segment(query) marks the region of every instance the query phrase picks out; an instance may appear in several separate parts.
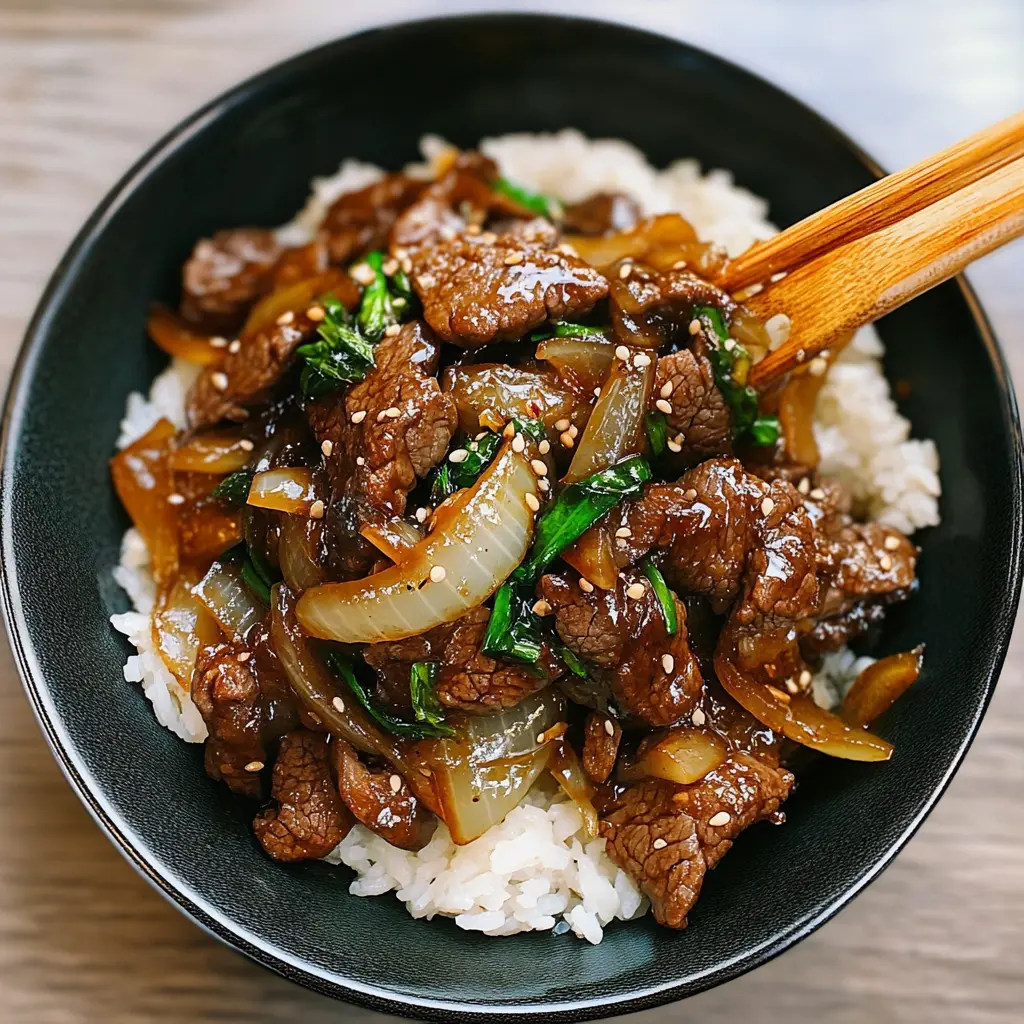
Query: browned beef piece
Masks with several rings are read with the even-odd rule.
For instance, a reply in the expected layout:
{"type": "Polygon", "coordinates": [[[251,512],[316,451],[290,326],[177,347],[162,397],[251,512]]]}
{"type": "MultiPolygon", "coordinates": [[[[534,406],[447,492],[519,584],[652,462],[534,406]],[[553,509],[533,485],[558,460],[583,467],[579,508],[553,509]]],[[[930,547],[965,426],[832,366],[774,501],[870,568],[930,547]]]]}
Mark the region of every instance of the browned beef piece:
{"type": "Polygon", "coordinates": [[[700,781],[690,786],[678,786],[658,780],[631,785],[603,814],[600,828],[610,857],[635,880],[651,901],[656,920],[664,926],[684,928],[687,916],[699,894],[706,871],[715,866],[745,827],[773,815],[788,795],[794,779],[790,772],[774,769],[745,754],[736,754],[700,781]]]}
{"type": "Polygon", "coordinates": [[[436,692],[443,706],[473,714],[489,714],[510,708],[546,685],[565,670],[546,645],[536,671],[515,663],[497,660],[483,653],[480,647],[490,616],[490,610],[480,607],[455,622],[436,627],[425,634],[400,641],[370,645],[364,648],[364,660],[378,672],[378,697],[400,707],[409,707],[409,683],[411,666],[418,661],[437,662],[440,666],[436,692]]]}
{"type": "Polygon", "coordinates": [[[239,326],[250,306],[270,288],[274,265],[281,252],[281,247],[271,231],[255,228],[240,228],[218,231],[212,238],[199,240],[183,269],[181,313],[186,319],[210,331],[229,332],[239,326]]]}
{"type": "Polygon", "coordinates": [[[289,249],[283,252],[273,268],[273,289],[284,288],[322,274],[329,268],[330,256],[326,242],[321,237],[303,246],[289,249]]]}
{"type": "Polygon", "coordinates": [[[257,838],[269,856],[281,862],[320,859],[336,847],[352,827],[353,821],[340,799],[331,774],[326,738],[316,733],[300,729],[283,736],[273,771],[272,796],[277,805],[261,812],[254,820],[253,827],[257,838]]]}
{"type": "Polygon", "coordinates": [[[615,765],[622,734],[621,728],[617,721],[611,717],[591,710],[585,722],[582,761],[584,770],[590,779],[597,783],[603,783],[608,780],[615,765]]]}
{"type": "Polygon", "coordinates": [[[420,850],[428,843],[436,827],[437,818],[419,802],[404,779],[387,767],[381,770],[372,770],[361,762],[355,750],[344,741],[335,740],[331,747],[341,800],[359,822],[394,846],[406,850],[420,850]]]}
{"type": "Polygon", "coordinates": [[[711,364],[704,353],[704,342],[698,341],[695,347],[659,357],[651,401],[652,407],[665,414],[670,438],[683,447],[679,457],[687,462],[697,462],[713,455],[730,454],[732,449],[732,428],[730,411],[723,395],[715,383],[711,364]],[[665,402],[671,410],[665,413],[665,402]]]}
{"type": "Polygon", "coordinates": [[[389,234],[399,214],[414,202],[424,189],[424,183],[401,173],[393,173],[360,190],[343,194],[332,204],[319,228],[320,235],[325,238],[332,263],[347,264],[372,249],[385,249],[389,234]]]}
{"type": "Polygon", "coordinates": [[[670,725],[691,712],[701,693],[702,677],[688,644],[685,608],[676,600],[678,628],[675,636],[668,635],[662,610],[652,587],[642,574],[627,574],[617,580],[614,590],[581,591],[576,576],[546,575],[541,580],[537,591],[554,611],[556,631],[568,648],[591,665],[595,671],[609,674],[614,695],[626,711],[656,726],[670,725]],[[637,592],[638,598],[629,597],[629,592],[637,592]]]}
{"type": "Polygon", "coordinates": [[[614,192],[599,192],[580,202],[566,205],[563,210],[562,226],[564,231],[593,236],[632,229],[638,222],[642,212],[638,203],[630,195],[614,192]]]}
{"type": "Polygon", "coordinates": [[[609,290],[604,276],[577,258],[548,247],[555,240],[550,225],[542,219],[499,236],[486,233],[461,236],[416,249],[411,255],[412,282],[424,306],[424,317],[441,339],[472,349],[495,341],[514,340],[549,319],[574,319],[586,314],[609,290]]]}

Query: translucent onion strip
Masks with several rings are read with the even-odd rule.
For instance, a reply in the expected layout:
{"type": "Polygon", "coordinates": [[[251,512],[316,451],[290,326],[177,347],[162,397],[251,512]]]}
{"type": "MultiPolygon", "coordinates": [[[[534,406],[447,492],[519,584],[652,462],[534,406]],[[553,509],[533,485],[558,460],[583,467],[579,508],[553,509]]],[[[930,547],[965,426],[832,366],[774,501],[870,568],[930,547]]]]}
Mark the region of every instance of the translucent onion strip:
{"type": "Polygon", "coordinates": [[[248,504],[255,507],[299,515],[308,515],[315,497],[312,471],[304,468],[272,469],[256,474],[253,479],[248,498],[248,504]]]}
{"type": "Polygon", "coordinates": [[[176,471],[226,475],[242,469],[252,457],[252,443],[246,441],[238,430],[225,429],[209,431],[194,435],[184,444],[172,451],[169,457],[169,465],[176,471]]]}

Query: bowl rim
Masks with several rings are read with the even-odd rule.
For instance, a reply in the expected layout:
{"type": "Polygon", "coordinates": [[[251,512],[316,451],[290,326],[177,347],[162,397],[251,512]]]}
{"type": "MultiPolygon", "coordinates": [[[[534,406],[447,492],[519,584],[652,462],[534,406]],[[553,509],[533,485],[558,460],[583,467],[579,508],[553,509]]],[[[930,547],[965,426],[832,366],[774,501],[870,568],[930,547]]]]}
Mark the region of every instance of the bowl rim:
{"type": "MultiPolygon", "coordinates": [[[[264,967],[307,988],[381,1012],[427,1020],[490,1021],[502,1016],[531,1021],[589,1020],[648,1009],[713,988],[770,961],[818,929],[880,875],[934,809],[969,750],[989,704],[1008,649],[1021,590],[1024,524],[1019,517],[1012,524],[1012,542],[1001,596],[1010,613],[997,627],[984,691],[963,740],[941,780],[903,831],[851,887],[826,901],[814,917],[780,930],[772,941],[687,980],[672,980],[625,994],[524,1005],[454,1001],[414,996],[349,980],[340,983],[243,930],[187,886],[170,878],[163,864],[136,847],[131,830],[99,789],[94,787],[49,697],[46,679],[35,656],[21,599],[12,530],[13,454],[42,343],[82,261],[103,234],[110,219],[140,184],[182,145],[255,92],[322,58],[326,52],[358,45],[367,38],[391,30],[471,22],[496,28],[504,22],[554,21],[625,32],[635,40],[671,46],[719,64],[757,88],[783,95],[878,178],[887,172],[838,127],[801,100],[757,73],[689,42],[625,22],[532,10],[458,13],[382,23],[308,48],[248,77],[208,101],[156,140],[109,190],[71,241],[50,277],[29,322],[11,371],[0,426],[0,552],[4,569],[0,576],[0,603],[15,663],[36,719],[59,766],[79,799],[122,856],[154,889],[210,935],[264,967]]],[[[1024,491],[1024,445],[1015,391],[1003,353],[971,286],[961,274],[955,280],[991,362],[1000,396],[1004,428],[1014,455],[1007,476],[1014,507],[1020,508],[1024,491]]]]}

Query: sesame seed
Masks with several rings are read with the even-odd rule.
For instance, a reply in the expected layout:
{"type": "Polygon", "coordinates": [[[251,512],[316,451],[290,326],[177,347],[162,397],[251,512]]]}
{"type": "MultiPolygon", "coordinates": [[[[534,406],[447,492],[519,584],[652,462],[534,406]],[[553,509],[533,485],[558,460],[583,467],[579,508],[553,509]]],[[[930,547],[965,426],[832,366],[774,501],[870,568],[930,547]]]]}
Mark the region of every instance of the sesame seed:
{"type": "Polygon", "coordinates": [[[614,353],[617,358],[623,361],[628,360],[630,353],[628,348],[624,345],[618,345],[615,349],[614,353]]]}
{"type": "Polygon", "coordinates": [[[627,546],[627,541],[623,538],[618,538],[615,540],[615,544],[618,549],[625,550],[627,546]]]}
{"type": "Polygon", "coordinates": [[[537,615],[543,617],[551,614],[552,608],[548,601],[540,599],[532,605],[532,611],[537,615]]]}
{"type": "Polygon", "coordinates": [[[244,766],[244,770],[252,773],[261,771],[265,767],[264,762],[257,760],[255,760],[248,763],[244,766]]]}
{"type": "Polygon", "coordinates": [[[699,727],[704,725],[706,721],[706,716],[704,712],[701,708],[696,708],[691,717],[691,721],[694,726],[699,727]]]}
{"type": "Polygon", "coordinates": [[[809,492],[810,488],[810,482],[808,478],[804,477],[799,482],[797,486],[798,492],[806,496],[809,492]]]}
{"type": "Polygon", "coordinates": [[[677,442],[673,439],[669,439],[666,443],[670,451],[677,453],[682,450],[682,446],[677,442]]]}
{"type": "Polygon", "coordinates": [[[295,315],[293,311],[289,310],[277,317],[276,324],[282,326],[288,325],[294,321],[295,315]]]}
{"type": "Polygon", "coordinates": [[[684,499],[692,502],[698,497],[696,489],[690,488],[683,495],[684,499]]]}
{"type": "Polygon", "coordinates": [[[883,571],[887,571],[891,570],[893,563],[891,557],[888,555],[882,555],[879,561],[879,565],[883,571]]]}
{"type": "Polygon", "coordinates": [[[674,390],[674,383],[669,379],[661,388],[659,393],[661,397],[666,399],[670,397],[674,390]]]}
{"type": "Polygon", "coordinates": [[[567,431],[574,440],[579,434],[579,430],[577,426],[571,423],[567,431]]]}
{"type": "Polygon", "coordinates": [[[807,668],[801,671],[798,679],[799,687],[805,688],[812,682],[812,674],[807,668]]]}
{"type": "Polygon", "coordinates": [[[595,589],[593,584],[589,580],[584,577],[580,577],[578,584],[581,590],[586,593],[592,593],[595,589]]]}
{"type": "Polygon", "coordinates": [[[467,449],[463,448],[459,448],[452,451],[449,456],[449,461],[454,464],[459,464],[465,461],[468,457],[469,453],[467,449]]]}
{"type": "Polygon", "coordinates": [[[439,583],[443,581],[446,577],[446,570],[444,566],[436,565],[430,569],[429,577],[432,582],[439,583]]]}
{"type": "Polygon", "coordinates": [[[610,736],[614,736],[614,725],[611,719],[606,718],[603,723],[603,727],[606,734],[610,736]]]}
{"type": "Polygon", "coordinates": [[[808,371],[812,376],[821,376],[825,374],[828,368],[827,360],[817,355],[809,364],[808,371]]]}
{"type": "Polygon", "coordinates": [[[895,536],[891,535],[886,537],[884,544],[884,548],[889,551],[894,551],[898,549],[900,545],[900,540],[895,536]]]}
{"type": "Polygon", "coordinates": [[[247,651],[243,651],[238,654],[236,660],[240,663],[244,663],[248,661],[251,657],[251,653],[247,651]]]}
{"type": "Polygon", "coordinates": [[[440,237],[445,241],[452,241],[456,236],[456,231],[451,225],[443,225],[439,231],[440,237]]]}
{"type": "Polygon", "coordinates": [[[643,598],[646,592],[643,584],[639,582],[632,584],[626,589],[626,596],[633,600],[639,600],[643,598]]]}
{"type": "Polygon", "coordinates": [[[795,695],[798,691],[798,686],[796,682],[791,678],[787,678],[785,681],[785,686],[788,693],[795,695]]]}
{"type": "Polygon", "coordinates": [[[518,252],[513,252],[506,256],[503,262],[507,266],[513,266],[522,263],[524,259],[523,254],[518,252]]]}
{"type": "Polygon", "coordinates": [[[730,337],[727,338],[723,344],[723,348],[728,352],[732,351],[736,348],[736,344],[735,340],[730,337]]]}
{"type": "Polygon", "coordinates": [[[786,704],[790,704],[791,700],[788,694],[771,685],[766,685],[766,690],[779,700],[786,704]]]}
{"type": "Polygon", "coordinates": [[[600,387],[596,387],[593,389],[593,393],[595,397],[600,397],[601,393],[601,389],[600,387]]]}
{"type": "Polygon", "coordinates": [[[824,489],[816,488],[809,491],[809,497],[816,501],[821,501],[826,497],[824,489]]]}
{"type": "Polygon", "coordinates": [[[401,410],[397,407],[392,406],[385,411],[385,415],[389,418],[396,419],[401,415],[401,410]]]}
{"type": "Polygon", "coordinates": [[[361,456],[356,458],[356,465],[360,467],[365,466],[365,458],[361,456]]]}
{"type": "Polygon", "coordinates": [[[513,437],[511,446],[514,452],[520,453],[523,452],[526,446],[525,439],[522,434],[517,434],[513,437]]]}
{"type": "Polygon", "coordinates": [[[211,374],[211,382],[214,388],[219,391],[225,391],[229,384],[229,379],[227,375],[220,371],[218,371],[211,374]]]}
{"type": "Polygon", "coordinates": [[[689,333],[694,336],[701,332],[701,325],[699,320],[695,318],[690,321],[688,328],[689,333]]]}
{"type": "Polygon", "coordinates": [[[672,412],[672,406],[666,399],[659,398],[655,404],[657,409],[666,415],[670,415],[672,412]]]}
{"type": "Polygon", "coordinates": [[[350,275],[359,283],[365,286],[373,284],[376,279],[376,275],[373,269],[367,263],[360,263],[351,268],[350,275]]]}
{"type": "Polygon", "coordinates": [[[401,331],[401,325],[397,324],[391,324],[384,331],[385,336],[390,337],[396,337],[401,331]]]}
{"type": "Polygon", "coordinates": [[[186,499],[181,493],[172,493],[167,496],[167,503],[171,505],[178,506],[184,504],[186,499]]]}
{"type": "Polygon", "coordinates": [[[321,306],[315,305],[306,310],[305,316],[310,320],[314,322],[319,322],[323,320],[326,314],[324,309],[321,306]]]}
{"type": "Polygon", "coordinates": [[[404,273],[408,275],[412,273],[413,266],[411,258],[406,256],[400,260],[401,267],[404,273]]]}
{"type": "Polygon", "coordinates": [[[546,454],[550,452],[551,447],[549,441],[545,438],[538,444],[538,449],[541,454],[546,454]]]}
{"type": "Polygon", "coordinates": [[[392,276],[398,271],[399,267],[398,259],[390,258],[382,264],[382,269],[385,275],[392,276]]]}
{"type": "Polygon", "coordinates": [[[339,696],[335,696],[332,701],[332,704],[335,709],[344,714],[345,709],[345,705],[343,699],[339,696]]]}
{"type": "Polygon", "coordinates": [[[627,526],[619,527],[615,532],[615,536],[621,538],[631,537],[632,533],[631,529],[627,526]]]}
{"type": "Polygon", "coordinates": [[[674,659],[673,655],[667,653],[662,656],[661,661],[665,673],[672,673],[674,669],[674,659]]]}
{"type": "Polygon", "coordinates": [[[673,263],[671,269],[674,270],[682,270],[686,268],[687,264],[686,260],[681,259],[673,263]]]}
{"type": "Polygon", "coordinates": [[[761,510],[763,515],[768,517],[775,507],[775,502],[769,497],[765,497],[761,504],[761,510]]]}
{"type": "Polygon", "coordinates": [[[554,423],[554,429],[560,433],[568,430],[570,424],[570,420],[566,418],[562,418],[554,423]]]}
{"type": "Polygon", "coordinates": [[[417,521],[421,524],[425,522],[428,516],[427,509],[424,507],[418,507],[415,513],[415,517],[417,521]]]}
{"type": "Polygon", "coordinates": [[[548,492],[550,488],[550,483],[545,479],[542,478],[537,481],[538,488],[543,492],[548,492]]]}
{"type": "Polygon", "coordinates": [[[254,450],[254,444],[251,440],[242,438],[239,442],[239,446],[243,451],[250,452],[254,450]]]}
{"type": "Polygon", "coordinates": [[[564,431],[560,436],[559,439],[563,446],[567,448],[573,448],[575,443],[573,436],[568,431],[564,431]]]}
{"type": "Polygon", "coordinates": [[[352,424],[359,424],[367,417],[367,410],[358,410],[349,417],[352,424]]]}
{"type": "Polygon", "coordinates": [[[378,412],[376,418],[376,422],[380,423],[383,422],[387,415],[387,410],[382,410],[378,412]]]}
{"type": "Polygon", "coordinates": [[[228,344],[228,340],[226,338],[219,336],[214,336],[209,339],[209,344],[215,348],[226,348],[228,344]]]}
{"type": "Polygon", "coordinates": [[[434,276],[428,273],[425,273],[418,276],[417,281],[417,286],[421,289],[427,290],[432,288],[436,285],[436,280],[434,276]]]}
{"type": "Polygon", "coordinates": [[[709,826],[716,827],[721,827],[727,825],[731,819],[731,813],[724,811],[720,811],[710,818],[708,822],[709,826]]]}
{"type": "Polygon", "coordinates": [[[240,340],[236,339],[231,342],[228,347],[227,351],[231,354],[237,354],[241,349],[241,344],[240,340]]]}
{"type": "Polygon", "coordinates": [[[318,499],[312,503],[309,512],[310,519],[320,519],[324,516],[325,510],[325,503],[321,500],[318,499]]]}
{"type": "Polygon", "coordinates": [[[638,353],[634,359],[634,366],[637,368],[644,368],[650,365],[652,361],[650,356],[645,353],[638,353]]]}
{"type": "Polygon", "coordinates": [[[538,734],[536,738],[536,743],[541,746],[545,741],[545,733],[542,732],[538,734]]]}
{"type": "Polygon", "coordinates": [[[525,500],[526,504],[531,511],[536,512],[540,510],[540,504],[539,499],[532,493],[527,493],[525,496],[525,500]]]}
{"type": "Polygon", "coordinates": [[[402,789],[402,781],[399,775],[395,774],[390,775],[389,784],[393,793],[397,794],[402,789]]]}
{"type": "Polygon", "coordinates": [[[330,457],[333,451],[333,442],[329,440],[324,440],[321,445],[321,451],[325,457],[330,457]]]}
{"type": "Polygon", "coordinates": [[[531,468],[538,477],[543,477],[547,475],[548,471],[547,465],[542,460],[536,459],[532,459],[530,463],[531,468]]]}
{"type": "Polygon", "coordinates": [[[620,268],[618,274],[619,278],[623,280],[627,279],[630,275],[633,268],[631,263],[625,263],[620,268]]]}
{"type": "Polygon", "coordinates": [[[482,229],[479,224],[469,224],[466,228],[466,233],[472,236],[480,235],[482,229]]]}
{"type": "Polygon", "coordinates": [[[665,848],[668,845],[666,840],[662,838],[658,838],[653,841],[652,845],[653,849],[658,850],[665,848]]]}
{"type": "Polygon", "coordinates": [[[802,363],[806,358],[806,351],[802,348],[797,350],[795,358],[798,363],[802,363]]]}
{"type": "Polygon", "coordinates": [[[480,237],[481,242],[488,245],[493,245],[497,239],[497,234],[488,231],[483,233],[480,237]]]}

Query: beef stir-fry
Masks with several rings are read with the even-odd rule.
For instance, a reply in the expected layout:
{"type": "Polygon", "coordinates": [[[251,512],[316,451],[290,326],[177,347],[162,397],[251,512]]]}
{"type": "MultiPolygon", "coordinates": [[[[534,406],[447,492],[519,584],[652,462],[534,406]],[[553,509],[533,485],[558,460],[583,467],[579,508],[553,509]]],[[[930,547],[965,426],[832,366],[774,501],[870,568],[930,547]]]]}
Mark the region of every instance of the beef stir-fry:
{"type": "Polygon", "coordinates": [[[866,728],[918,677],[920,650],[874,663],[837,710],[815,704],[810,687],[823,655],[872,632],[890,605],[914,591],[917,547],[895,529],[861,521],[842,486],[821,476],[810,421],[828,361],[817,359],[761,395],[747,385],[748,370],[772,348],[770,331],[715,283],[726,257],[676,214],[645,217],[629,196],[601,193],[571,206],[510,184],[486,156],[467,152],[442,159],[430,181],[398,173],[336,199],[311,242],[291,249],[260,228],[225,229],[198,243],[183,270],[180,308],[153,307],[148,332],[164,351],[202,366],[189,395],[186,430],[162,420],[113,459],[114,486],[149,549],[158,592],[152,618],[155,647],[205,720],[207,774],[255,802],[254,834],[268,855],[284,863],[327,856],[357,823],[403,850],[422,850],[442,822],[458,845],[471,842],[510,813],[538,780],[553,778],[576,805],[588,832],[647,895],[660,924],[683,928],[705,877],[744,829],[762,819],[781,824],[799,746],[858,761],[886,760],[892,747],[866,728]]]}

